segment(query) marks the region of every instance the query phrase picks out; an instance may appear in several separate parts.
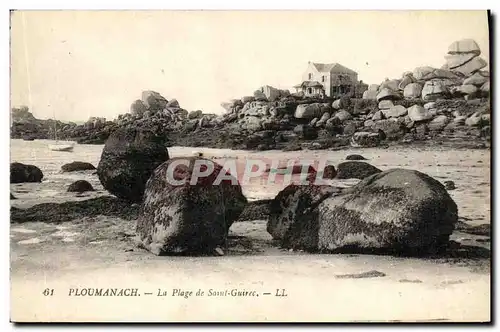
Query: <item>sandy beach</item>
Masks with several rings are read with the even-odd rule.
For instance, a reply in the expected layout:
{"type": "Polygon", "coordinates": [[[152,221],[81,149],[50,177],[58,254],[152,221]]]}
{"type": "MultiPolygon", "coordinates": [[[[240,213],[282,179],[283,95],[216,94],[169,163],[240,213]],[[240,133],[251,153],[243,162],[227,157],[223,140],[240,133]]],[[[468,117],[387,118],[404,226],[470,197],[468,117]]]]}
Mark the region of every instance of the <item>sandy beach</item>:
{"type": "MultiPolygon", "coordinates": [[[[235,223],[230,230],[227,248],[223,257],[159,257],[136,247],[133,241],[135,221],[106,216],[96,216],[67,221],[13,223],[10,230],[11,260],[11,320],[16,321],[126,321],[447,321],[486,321],[490,319],[490,258],[471,254],[456,257],[430,258],[409,258],[367,255],[327,254],[320,255],[283,250],[277,247],[266,230],[266,220],[248,220],[235,223]],[[71,288],[130,287],[138,289],[141,296],[136,298],[107,298],[67,296],[71,288]],[[210,290],[253,290],[260,296],[226,297],[208,296],[210,290]],[[204,296],[173,296],[173,289],[204,291],[204,296]],[[54,296],[43,296],[44,289],[54,289],[54,296]],[[164,290],[169,296],[156,296],[164,290]]],[[[258,152],[173,147],[168,150],[171,157],[188,155],[197,150],[215,159],[222,158],[302,158],[311,159],[326,158],[336,163],[342,162],[348,154],[357,153],[367,158],[369,163],[383,170],[400,167],[419,170],[441,181],[453,180],[457,188],[449,192],[459,207],[459,219],[470,225],[490,224],[490,150],[388,149],[357,149],[338,151],[258,152]]],[[[18,199],[10,201],[13,207],[26,208],[40,203],[73,201],[108,195],[93,172],[59,173],[61,165],[74,160],[87,161],[97,166],[102,146],[77,145],[73,154],[60,153],[44,159],[44,141],[26,142],[13,140],[18,152],[11,160],[36,164],[45,172],[43,183],[11,184],[11,191],[18,199]],[[66,186],[77,179],[87,179],[97,190],[81,197],[65,192],[66,186]],[[29,146],[31,153],[27,153],[20,145],[29,146]]],[[[256,183],[242,187],[248,200],[271,199],[282,189],[278,186],[256,183]]],[[[450,239],[472,248],[490,249],[489,236],[477,235],[455,231],[450,239]]],[[[357,180],[331,180],[334,185],[347,186],[355,184],[357,180]]]]}

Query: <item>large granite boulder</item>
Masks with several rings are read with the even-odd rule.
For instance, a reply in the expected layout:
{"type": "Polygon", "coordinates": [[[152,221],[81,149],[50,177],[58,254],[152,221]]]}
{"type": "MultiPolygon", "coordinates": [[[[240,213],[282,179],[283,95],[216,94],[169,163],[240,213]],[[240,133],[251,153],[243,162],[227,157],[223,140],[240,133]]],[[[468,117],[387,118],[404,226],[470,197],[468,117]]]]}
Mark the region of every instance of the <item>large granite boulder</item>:
{"type": "Polygon", "coordinates": [[[487,62],[483,59],[480,57],[476,56],[469,61],[460,66],[453,68],[452,70],[466,76],[470,76],[474,73],[486,67],[487,66],[487,62]]]}
{"type": "Polygon", "coordinates": [[[417,83],[411,83],[407,85],[406,85],[403,91],[403,94],[405,98],[419,98],[421,95],[422,90],[423,86],[421,84],[417,83]]]}
{"type": "Polygon", "coordinates": [[[180,105],[178,101],[174,98],[167,102],[166,107],[169,108],[180,108],[180,105]]]}
{"type": "Polygon", "coordinates": [[[461,86],[459,86],[457,91],[462,94],[465,95],[475,95],[478,91],[479,90],[475,85],[469,84],[465,84],[461,86]]]}
{"type": "Polygon", "coordinates": [[[318,103],[315,103],[311,104],[302,104],[298,105],[295,111],[294,117],[296,118],[305,119],[312,119],[316,117],[321,117],[322,113],[322,109],[320,104],[318,103]]]}
{"type": "Polygon", "coordinates": [[[147,183],[136,226],[136,231],[138,244],[156,255],[174,254],[213,253],[216,249],[224,246],[230,226],[239,217],[247,202],[237,179],[230,174],[220,165],[210,160],[197,157],[178,157],[168,160],[156,169],[147,183]]]}
{"type": "Polygon", "coordinates": [[[457,206],[441,183],[430,176],[414,170],[400,169],[391,169],[366,178],[353,187],[344,189],[327,186],[289,186],[282,190],[270,204],[270,217],[266,230],[280,243],[280,247],[325,252],[339,252],[388,253],[398,255],[426,255],[436,253],[449,243],[449,238],[458,220],[457,206]]]}
{"type": "Polygon", "coordinates": [[[401,82],[402,81],[397,79],[393,79],[391,80],[386,80],[380,84],[380,90],[384,89],[388,89],[393,91],[397,91],[399,89],[399,85],[401,82]]]}
{"type": "Polygon", "coordinates": [[[195,110],[197,111],[193,111],[189,112],[188,117],[188,119],[198,119],[202,117],[203,115],[202,111],[200,110],[195,110]]]}
{"type": "Polygon", "coordinates": [[[432,115],[429,111],[429,110],[419,105],[414,105],[409,108],[408,109],[408,115],[411,120],[412,121],[417,122],[422,121],[426,121],[432,119],[432,115]]]}
{"type": "Polygon", "coordinates": [[[463,81],[463,85],[473,85],[479,87],[480,87],[485,83],[489,81],[489,79],[488,77],[483,75],[479,72],[474,73],[474,74],[463,81]]]}
{"type": "Polygon", "coordinates": [[[404,106],[400,105],[395,105],[397,106],[392,106],[392,107],[388,109],[382,110],[382,112],[385,118],[396,118],[407,115],[408,113],[407,109],[404,106]]]}
{"type": "Polygon", "coordinates": [[[447,96],[449,92],[447,88],[444,83],[440,80],[429,80],[431,81],[426,81],[421,93],[423,101],[431,101],[446,97],[447,96]]]}
{"type": "Polygon", "coordinates": [[[348,161],[340,163],[337,167],[337,172],[336,179],[363,179],[374,174],[382,172],[381,170],[374,166],[368,163],[361,161],[348,161]]]}
{"type": "Polygon", "coordinates": [[[155,111],[162,110],[167,107],[167,103],[168,103],[167,99],[166,99],[157,92],[153,91],[143,91],[142,94],[142,101],[147,108],[148,110],[155,111]]]}
{"type": "Polygon", "coordinates": [[[130,113],[137,116],[142,116],[147,109],[147,107],[143,101],[141,100],[137,100],[133,102],[130,107],[130,113]]]}
{"type": "Polygon", "coordinates": [[[388,88],[382,88],[377,95],[377,101],[388,100],[394,100],[401,99],[401,96],[395,91],[388,88]]]}
{"type": "Polygon", "coordinates": [[[376,90],[367,90],[363,92],[362,98],[365,99],[372,100],[376,100],[377,98],[378,91],[376,90]]]}
{"type": "Polygon", "coordinates": [[[447,66],[449,69],[453,69],[461,66],[473,59],[476,55],[472,53],[464,53],[462,54],[458,54],[446,55],[445,57],[447,66]]]}
{"type": "Polygon", "coordinates": [[[381,100],[378,104],[378,109],[380,110],[391,109],[389,108],[394,107],[394,104],[392,100],[381,100]]]}
{"type": "Polygon", "coordinates": [[[42,171],[37,167],[33,165],[29,165],[16,162],[10,164],[10,183],[18,183],[37,182],[41,182],[44,176],[42,171]]]}
{"type": "Polygon", "coordinates": [[[476,56],[480,55],[481,53],[480,49],[476,41],[472,39],[464,39],[456,41],[449,45],[448,50],[448,54],[472,54],[476,56]]]}
{"type": "Polygon", "coordinates": [[[417,80],[426,80],[430,79],[433,75],[435,68],[428,66],[421,66],[423,67],[419,67],[415,68],[412,74],[413,77],[417,80]]]}
{"type": "Polygon", "coordinates": [[[145,185],[154,169],[167,160],[169,157],[166,147],[167,142],[164,135],[159,135],[151,131],[145,129],[129,128],[119,128],[112,133],[106,142],[101,155],[97,170],[98,177],[104,188],[112,194],[120,198],[135,202],[141,202],[144,191],[145,185]]]}

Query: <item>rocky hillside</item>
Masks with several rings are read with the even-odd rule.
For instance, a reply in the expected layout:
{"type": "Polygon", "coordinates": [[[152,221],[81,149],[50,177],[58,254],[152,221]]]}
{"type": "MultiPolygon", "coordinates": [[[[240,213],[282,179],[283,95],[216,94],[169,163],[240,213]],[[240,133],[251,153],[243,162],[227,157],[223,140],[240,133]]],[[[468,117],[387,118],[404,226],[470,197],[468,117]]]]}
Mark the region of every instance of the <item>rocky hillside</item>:
{"type": "MultiPolygon", "coordinates": [[[[250,94],[221,104],[226,111],[223,115],[205,114],[200,110],[189,112],[182,108],[176,99],[168,100],[156,91],[144,91],[141,98],[133,102],[128,113],[119,115],[114,121],[93,118],[82,125],[70,124],[58,125],[58,137],[85,143],[103,144],[111,132],[120,127],[140,127],[163,133],[167,136],[170,145],[264,150],[269,149],[297,150],[302,148],[321,149],[348,146],[376,146],[382,144],[437,141],[466,142],[481,146],[488,145],[490,137],[490,107],[489,72],[483,69],[488,65],[480,56],[481,52],[475,40],[465,39],[451,44],[445,57],[445,63],[441,68],[419,67],[404,73],[398,78],[371,85],[360,100],[346,97],[337,100],[306,98],[302,95],[265,86],[250,94]]],[[[33,123],[18,121],[15,117],[11,137],[18,138],[30,135],[45,139],[50,133],[50,127],[38,126],[33,127],[33,123]]]]}

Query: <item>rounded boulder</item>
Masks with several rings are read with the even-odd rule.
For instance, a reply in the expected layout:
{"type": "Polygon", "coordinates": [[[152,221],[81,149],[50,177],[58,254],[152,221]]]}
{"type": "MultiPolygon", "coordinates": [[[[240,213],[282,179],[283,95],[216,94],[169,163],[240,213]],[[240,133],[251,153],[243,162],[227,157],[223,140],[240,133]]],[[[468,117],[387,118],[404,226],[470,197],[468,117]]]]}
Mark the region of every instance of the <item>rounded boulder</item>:
{"type": "Polygon", "coordinates": [[[10,164],[10,183],[16,183],[37,182],[41,182],[44,176],[42,171],[37,167],[33,165],[29,165],[16,162],[10,164]]]}
{"type": "Polygon", "coordinates": [[[166,139],[164,135],[158,135],[151,131],[145,129],[131,128],[121,128],[114,131],[107,140],[103,149],[97,171],[99,179],[105,189],[112,194],[120,198],[135,202],[141,202],[146,183],[155,168],[170,158],[166,146],[166,139]]]}

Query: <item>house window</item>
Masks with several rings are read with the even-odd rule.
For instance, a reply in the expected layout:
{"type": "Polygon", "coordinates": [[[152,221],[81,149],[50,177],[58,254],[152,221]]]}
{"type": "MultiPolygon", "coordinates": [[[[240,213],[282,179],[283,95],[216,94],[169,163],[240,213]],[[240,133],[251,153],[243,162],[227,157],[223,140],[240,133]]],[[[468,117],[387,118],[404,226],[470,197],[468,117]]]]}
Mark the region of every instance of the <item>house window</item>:
{"type": "Polygon", "coordinates": [[[313,76],[313,74],[311,73],[308,74],[308,79],[311,80],[312,80],[313,76]]]}
{"type": "Polygon", "coordinates": [[[326,77],[324,74],[322,77],[322,82],[326,82],[326,77]]]}

